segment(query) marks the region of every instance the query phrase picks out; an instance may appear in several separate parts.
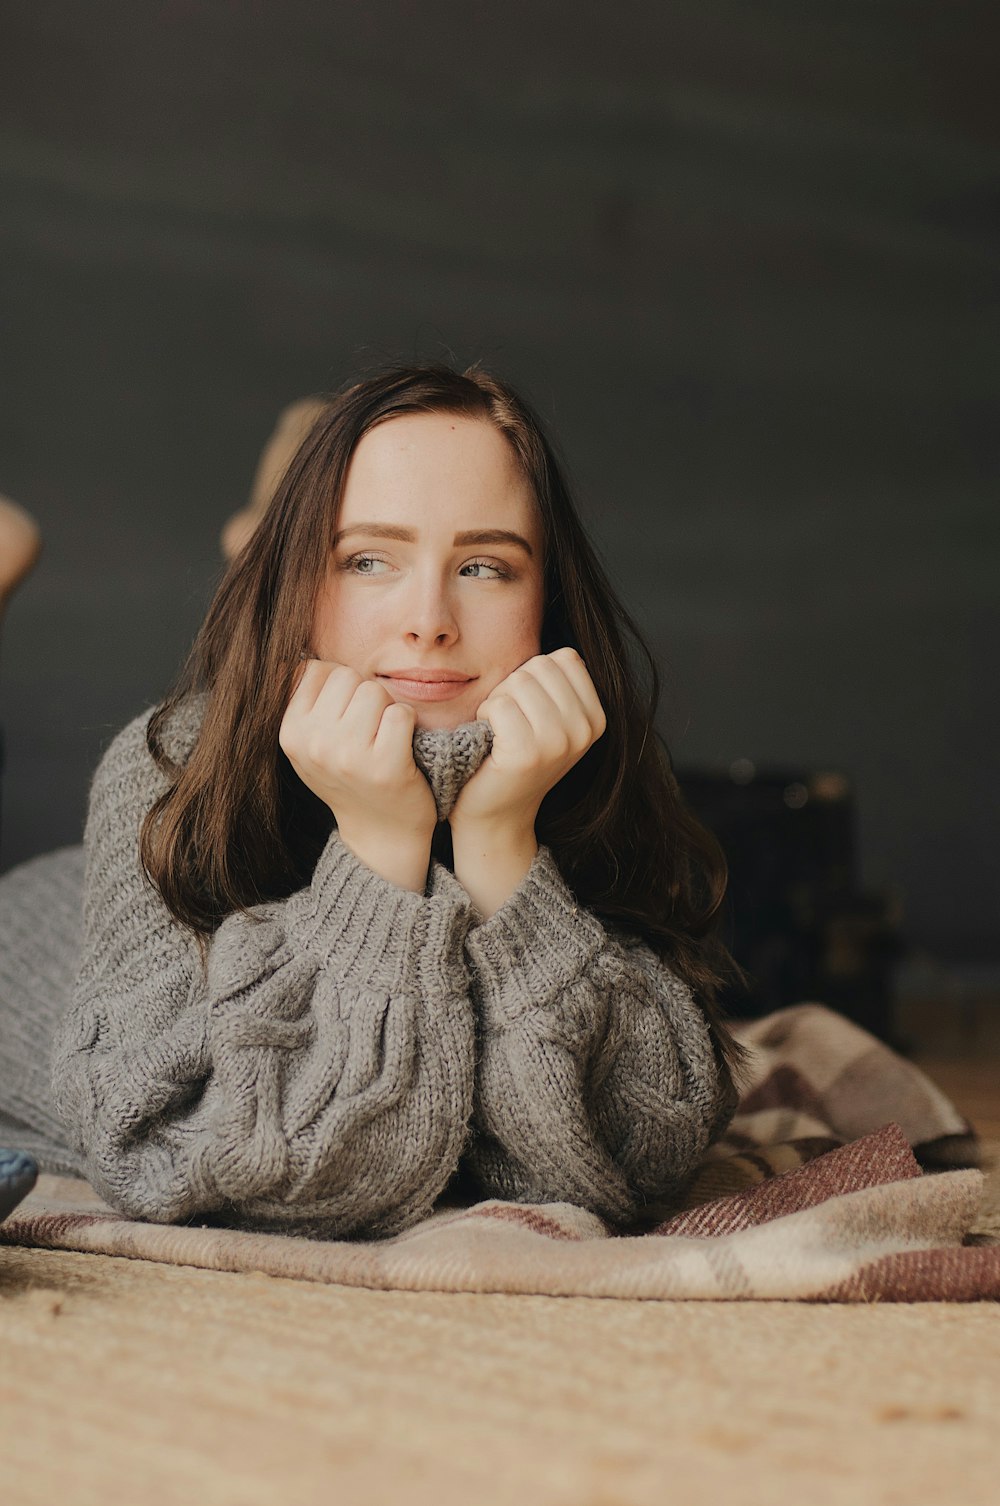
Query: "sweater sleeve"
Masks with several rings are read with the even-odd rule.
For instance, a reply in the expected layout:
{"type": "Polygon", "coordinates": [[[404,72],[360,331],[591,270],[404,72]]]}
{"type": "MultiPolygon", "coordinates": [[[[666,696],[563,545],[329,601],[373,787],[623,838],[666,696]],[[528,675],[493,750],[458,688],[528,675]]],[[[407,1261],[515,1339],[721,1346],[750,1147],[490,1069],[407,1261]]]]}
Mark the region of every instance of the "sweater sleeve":
{"type": "Polygon", "coordinates": [[[228,916],[209,941],[204,964],[192,934],[178,924],[140,868],[139,825],[165,782],[145,747],[145,715],[118,734],[93,781],[85,837],[84,931],[81,964],[69,1010],[56,1030],[52,1062],[53,1099],[99,1194],[126,1214],[158,1222],[183,1222],[218,1211],[228,1223],[328,1237],[387,1236],[423,1218],[457,1165],[471,1113],[475,1067],[474,1020],[462,943],[471,912],[460,896],[433,897],[404,890],[369,870],[333,832],[317,863],[311,883],[288,898],[228,916]]]}
{"type": "MultiPolygon", "coordinates": [[[[725,1064],[717,1058],[707,1020],[686,985],[642,940],[605,926],[576,901],[548,848],[541,846],[524,881],[492,917],[470,927],[465,943],[478,1022],[479,1054],[473,1121],[464,1157],[485,1195],[520,1202],[566,1201],[586,1206],[614,1225],[630,1225],[674,1212],[708,1144],[722,1132],[734,1113],[738,1097],[725,1064]]],[[[432,892],[453,893],[461,887],[448,870],[434,864],[432,892]]]]}

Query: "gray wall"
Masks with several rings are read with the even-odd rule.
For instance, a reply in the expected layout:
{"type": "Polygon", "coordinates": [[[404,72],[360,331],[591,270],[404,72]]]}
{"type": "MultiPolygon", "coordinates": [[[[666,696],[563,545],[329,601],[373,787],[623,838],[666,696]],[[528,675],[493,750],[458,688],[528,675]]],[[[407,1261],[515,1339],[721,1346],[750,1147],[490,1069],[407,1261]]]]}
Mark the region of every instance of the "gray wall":
{"type": "Polygon", "coordinates": [[[3,17],[0,488],[35,511],[47,535],[44,563],[12,607],[3,640],[4,866],[79,836],[89,773],[116,727],[163,692],[195,631],[218,570],[217,530],[246,494],[258,451],[280,406],[383,355],[481,357],[528,391],[562,443],[592,537],[656,650],[665,675],[662,726],[680,766],[733,760],[843,768],[857,783],[865,883],[901,887],[908,937],[940,957],[1000,958],[997,767],[997,168],[991,5],[726,3],[618,4],[133,4],[8,5],[3,17]]]}

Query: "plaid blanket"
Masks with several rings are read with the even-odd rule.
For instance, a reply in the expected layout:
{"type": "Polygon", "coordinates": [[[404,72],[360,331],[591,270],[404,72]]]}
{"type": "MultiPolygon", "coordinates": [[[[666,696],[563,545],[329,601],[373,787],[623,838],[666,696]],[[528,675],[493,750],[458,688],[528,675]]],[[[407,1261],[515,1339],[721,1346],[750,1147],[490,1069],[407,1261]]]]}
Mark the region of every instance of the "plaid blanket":
{"type": "Polygon", "coordinates": [[[983,1167],[993,1164],[975,1131],[927,1075],[866,1032],[820,1004],[801,1004],[734,1027],[753,1052],[752,1073],[726,1135],[709,1148],[682,1207],[639,1235],[614,1233],[597,1215],[569,1203],[523,1205],[493,1199],[469,1205],[440,1201],[427,1219],[403,1233],[382,1241],[328,1241],[234,1230],[214,1224],[159,1225],[130,1220],[111,1210],[79,1179],[46,1175],[0,1228],[0,1242],[115,1254],[221,1270],[244,1271],[374,1288],[659,1299],[853,1301],[979,1300],[1000,1298],[1000,1189],[987,1185],[983,1167]]]}

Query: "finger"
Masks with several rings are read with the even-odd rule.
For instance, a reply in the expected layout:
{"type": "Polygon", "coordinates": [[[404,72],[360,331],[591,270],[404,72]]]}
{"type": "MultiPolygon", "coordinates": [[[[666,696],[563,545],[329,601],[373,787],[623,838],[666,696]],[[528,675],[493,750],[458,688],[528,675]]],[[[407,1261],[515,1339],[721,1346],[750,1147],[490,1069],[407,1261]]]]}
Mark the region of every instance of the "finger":
{"type": "Polygon", "coordinates": [[[595,729],[592,723],[592,709],[586,704],[576,683],[564,670],[558,662],[554,662],[550,656],[540,656],[526,663],[523,669],[542,685],[558,709],[562,724],[575,745],[588,745],[595,738],[595,729]]]}
{"type": "Polygon", "coordinates": [[[312,710],[319,695],[324,688],[333,666],[329,662],[312,659],[305,659],[295,666],[292,684],[293,688],[286,706],[286,711],[296,715],[306,715],[312,710]]]}
{"type": "Polygon", "coordinates": [[[501,694],[510,696],[521,710],[531,729],[535,741],[538,746],[548,750],[569,740],[570,734],[564,723],[561,709],[546,688],[527,666],[522,666],[503,683],[501,694]]]}
{"type": "Polygon", "coordinates": [[[382,712],[373,744],[374,751],[384,756],[401,757],[403,763],[412,759],[412,741],[416,718],[415,708],[409,703],[392,701],[382,712]]]}
{"type": "Polygon", "coordinates": [[[583,659],[577,650],[569,646],[565,646],[542,658],[555,662],[576,691],[593,730],[595,739],[600,737],[606,729],[607,717],[596,688],[583,659]]]}
{"type": "Polygon", "coordinates": [[[347,697],[346,704],[340,716],[340,736],[359,746],[372,749],[384,712],[394,703],[391,695],[377,680],[359,680],[347,697]]]}
{"type": "Polygon", "coordinates": [[[586,683],[567,676],[560,662],[549,655],[538,655],[527,661],[497,688],[508,691],[522,703],[540,741],[554,752],[560,741],[567,741],[571,747],[580,752],[585,751],[604,729],[604,721],[595,692],[583,700],[578,683],[587,695],[588,675],[586,683]],[[546,694],[545,701],[538,696],[539,689],[546,694]]]}
{"type": "Polygon", "coordinates": [[[505,691],[498,694],[494,693],[480,709],[484,711],[484,719],[490,723],[495,735],[491,756],[495,756],[497,739],[505,745],[516,742],[523,742],[533,735],[531,726],[520,705],[505,691]]]}
{"type": "Polygon", "coordinates": [[[313,704],[313,711],[326,723],[341,722],[355,693],[364,681],[359,673],[346,665],[335,663],[328,666],[328,674],[313,704]]]}

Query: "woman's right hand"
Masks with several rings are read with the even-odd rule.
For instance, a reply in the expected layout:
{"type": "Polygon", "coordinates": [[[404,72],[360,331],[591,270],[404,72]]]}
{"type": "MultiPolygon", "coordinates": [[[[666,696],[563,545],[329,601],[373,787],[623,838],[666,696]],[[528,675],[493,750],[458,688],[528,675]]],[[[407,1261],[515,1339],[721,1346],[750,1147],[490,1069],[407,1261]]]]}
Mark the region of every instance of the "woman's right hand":
{"type": "Polygon", "coordinates": [[[281,722],[277,741],[300,779],[332,810],[341,838],[364,862],[392,881],[421,893],[425,885],[430,846],[438,816],[432,788],[413,760],[412,744],[416,716],[412,706],[396,702],[377,680],[367,680],[345,664],[309,659],[300,673],[281,722]]]}

